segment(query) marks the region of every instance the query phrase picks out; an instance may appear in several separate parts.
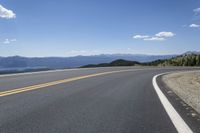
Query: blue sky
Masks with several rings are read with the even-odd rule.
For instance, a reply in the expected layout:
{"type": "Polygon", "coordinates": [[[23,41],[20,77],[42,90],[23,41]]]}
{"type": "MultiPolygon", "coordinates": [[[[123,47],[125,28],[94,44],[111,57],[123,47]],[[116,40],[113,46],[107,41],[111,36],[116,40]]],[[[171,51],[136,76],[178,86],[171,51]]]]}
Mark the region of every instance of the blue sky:
{"type": "Polygon", "coordinates": [[[0,56],[11,56],[16,55],[32,57],[57,56],[91,55],[100,54],[126,53],[137,54],[152,54],[156,55],[161,54],[179,54],[188,51],[200,51],[200,0],[0,0],[0,56]]]}

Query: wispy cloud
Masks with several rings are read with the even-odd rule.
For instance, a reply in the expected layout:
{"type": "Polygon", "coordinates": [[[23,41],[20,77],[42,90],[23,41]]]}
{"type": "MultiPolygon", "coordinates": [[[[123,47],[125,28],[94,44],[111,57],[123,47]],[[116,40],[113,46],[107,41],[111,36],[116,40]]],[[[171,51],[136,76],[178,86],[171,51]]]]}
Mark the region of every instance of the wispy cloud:
{"type": "Polygon", "coordinates": [[[192,11],[195,13],[200,13],[200,8],[197,8],[192,11]]]}
{"type": "Polygon", "coordinates": [[[190,25],[189,26],[189,27],[194,28],[200,28],[200,25],[196,24],[192,24],[190,25]]]}
{"type": "Polygon", "coordinates": [[[165,38],[169,38],[174,36],[176,35],[172,32],[169,32],[164,31],[160,32],[154,35],[155,36],[143,35],[136,35],[132,37],[135,39],[141,39],[145,41],[163,41],[167,39],[165,38]]]}
{"type": "Polygon", "coordinates": [[[14,39],[9,40],[12,42],[16,42],[18,40],[14,38],[14,39]]]}
{"type": "Polygon", "coordinates": [[[155,35],[156,37],[163,38],[173,37],[175,34],[171,32],[167,32],[163,31],[165,32],[160,32],[155,35]]]}
{"type": "Polygon", "coordinates": [[[149,38],[145,38],[144,41],[164,41],[165,39],[166,38],[158,37],[151,37],[149,38]]]}
{"type": "Polygon", "coordinates": [[[1,5],[0,6],[0,17],[3,18],[9,19],[16,18],[16,14],[11,10],[7,9],[1,5]]]}
{"type": "MultiPolygon", "coordinates": [[[[193,9],[193,14],[194,12],[193,17],[193,22],[195,20],[196,21],[200,19],[200,8],[197,8],[193,9]]],[[[190,24],[188,24],[181,26],[185,28],[186,27],[187,27],[191,28],[196,29],[200,28],[200,25],[198,24],[193,23],[189,25],[190,24]]]]}
{"type": "Polygon", "coordinates": [[[194,20],[199,20],[200,18],[200,8],[195,8],[197,9],[193,9],[194,14],[193,17],[194,20]]]}
{"type": "Polygon", "coordinates": [[[9,44],[13,42],[16,42],[18,40],[14,39],[6,39],[2,42],[5,44],[9,44]]]}
{"type": "Polygon", "coordinates": [[[136,35],[132,37],[135,39],[144,39],[150,37],[147,35],[136,35]]]}
{"type": "Polygon", "coordinates": [[[3,43],[6,44],[10,44],[10,41],[7,39],[5,39],[3,43]]]}
{"type": "Polygon", "coordinates": [[[98,50],[69,50],[71,51],[67,51],[66,53],[68,56],[72,56],[83,55],[94,55],[99,54],[102,52],[98,50]]]}

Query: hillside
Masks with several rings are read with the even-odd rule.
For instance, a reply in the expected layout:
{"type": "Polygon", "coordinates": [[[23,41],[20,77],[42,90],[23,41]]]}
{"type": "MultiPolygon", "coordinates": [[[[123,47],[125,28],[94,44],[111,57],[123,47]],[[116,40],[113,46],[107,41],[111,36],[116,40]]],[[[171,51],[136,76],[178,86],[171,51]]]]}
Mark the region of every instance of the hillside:
{"type": "Polygon", "coordinates": [[[7,57],[0,57],[0,68],[7,68],[26,67],[38,67],[54,69],[61,68],[71,68],[83,66],[89,64],[93,64],[108,63],[114,60],[121,59],[133,61],[144,62],[148,62],[153,61],[159,59],[167,59],[172,57],[175,55],[146,55],[126,54],[101,54],[103,55],[85,56],[65,57],[33,57],[35,58],[17,56],[7,57]]]}
{"type": "Polygon", "coordinates": [[[122,66],[131,66],[140,65],[142,64],[136,61],[131,61],[120,59],[117,60],[113,61],[109,63],[105,63],[95,64],[91,64],[83,66],[80,68],[84,68],[97,67],[107,67],[122,66]]]}
{"type": "Polygon", "coordinates": [[[151,62],[145,64],[147,65],[162,66],[200,66],[200,55],[198,54],[199,55],[195,54],[191,53],[192,54],[184,54],[179,56],[164,60],[158,60],[151,62]]]}
{"type": "Polygon", "coordinates": [[[160,59],[153,61],[147,62],[141,63],[143,62],[131,61],[121,59],[117,60],[116,60],[112,62],[108,63],[92,64],[86,65],[81,67],[100,67],[117,66],[133,66],[137,65],[150,66],[200,66],[200,54],[189,52],[187,52],[187,53],[167,59],[160,59]]]}

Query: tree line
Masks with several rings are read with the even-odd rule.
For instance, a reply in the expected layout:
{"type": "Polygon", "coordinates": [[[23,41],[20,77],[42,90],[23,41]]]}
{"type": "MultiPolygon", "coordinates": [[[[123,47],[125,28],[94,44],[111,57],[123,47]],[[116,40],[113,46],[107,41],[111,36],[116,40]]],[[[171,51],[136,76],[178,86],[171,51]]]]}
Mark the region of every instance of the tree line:
{"type": "Polygon", "coordinates": [[[188,55],[182,55],[170,58],[171,59],[162,60],[158,60],[151,62],[145,63],[145,65],[156,66],[200,66],[200,55],[194,54],[190,54],[188,55]]]}

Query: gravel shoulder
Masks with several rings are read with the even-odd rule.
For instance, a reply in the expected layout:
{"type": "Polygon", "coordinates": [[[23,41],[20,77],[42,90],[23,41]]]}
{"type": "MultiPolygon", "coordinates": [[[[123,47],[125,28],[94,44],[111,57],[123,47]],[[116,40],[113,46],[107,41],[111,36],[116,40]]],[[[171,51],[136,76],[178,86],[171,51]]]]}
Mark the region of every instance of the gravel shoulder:
{"type": "Polygon", "coordinates": [[[199,113],[200,113],[200,71],[198,70],[199,71],[194,71],[180,72],[164,75],[162,78],[162,80],[167,86],[173,90],[176,95],[177,95],[184,101],[193,108],[199,113]]]}

